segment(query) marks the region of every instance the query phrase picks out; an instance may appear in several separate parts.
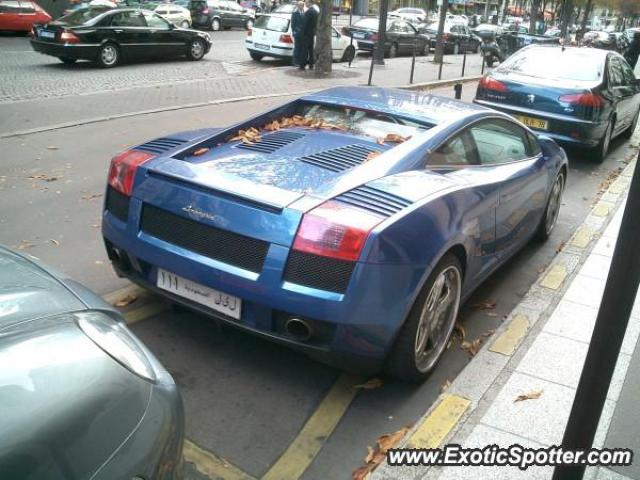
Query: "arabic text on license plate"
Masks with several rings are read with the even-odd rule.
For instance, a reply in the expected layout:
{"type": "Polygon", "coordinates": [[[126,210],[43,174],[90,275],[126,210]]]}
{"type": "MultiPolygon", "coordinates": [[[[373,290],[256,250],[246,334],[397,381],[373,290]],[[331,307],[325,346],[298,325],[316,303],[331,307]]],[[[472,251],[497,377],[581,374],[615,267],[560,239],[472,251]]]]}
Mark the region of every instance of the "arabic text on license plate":
{"type": "Polygon", "coordinates": [[[366,34],[362,33],[355,32],[354,34],[353,32],[353,38],[362,39],[364,39],[366,34]]]}
{"type": "Polygon", "coordinates": [[[55,33],[54,32],[50,32],[45,30],[41,30],[39,33],[40,37],[43,38],[53,38],[55,37],[55,33]]]}
{"type": "Polygon", "coordinates": [[[241,318],[241,314],[242,300],[239,298],[189,280],[162,269],[158,269],[157,278],[157,287],[198,303],[238,320],[241,318]]]}
{"type": "Polygon", "coordinates": [[[528,127],[536,129],[547,130],[548,128],[548,121],[540,119],[524,116],[516,116],[517,119],[528,127]]]}
{"type": "Polygon", "coordinates": [[[258,43],[255,43],[255,47],[258,48],[265,50],[270,50],[270,45],[258,43]]]}

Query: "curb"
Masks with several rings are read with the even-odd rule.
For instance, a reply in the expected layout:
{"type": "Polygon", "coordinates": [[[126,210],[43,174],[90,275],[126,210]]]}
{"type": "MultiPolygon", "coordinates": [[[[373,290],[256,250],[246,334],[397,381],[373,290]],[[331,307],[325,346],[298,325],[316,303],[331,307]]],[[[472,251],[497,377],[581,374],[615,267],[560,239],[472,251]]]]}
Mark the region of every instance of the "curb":
{"type": "MultiPolygon", "coordinates": [[[[178,105],[159,108],[92,118],[78,121],[66,122],[43,127],[0,134],[1,139],[23,136],[51,131],[102,122],[142,115],[202,107],[262,99],[295,96],[316,92],[318,89],[305,90],[282,93],[242,96],[183,105],[178,105]]],[[[474,76],[470,77],[458,78],[448,80],[440,80],[415,84],[387,87],[383,88],[396,88],[412,90],[429,90],[459,83],[465,83],[479,80],[482,76],[474,76]]]]}
{"type": "MultiPolygon", "coordinates": [[[[466,438],[497,394],[495,390],[496,382],[505,371],[512,360],[519,361],[541,329],[533,329],[539,320],[544,320],[539,325],[543,324],[551,315],[581,266],[591,253],[597,241],[618,209],[629,187],[637,156],[637,150],[633,158],[625,167],[616,179],[600,197],[584,220],[546,269],[542,272],[521,301],[468,364],[462,370],[446,391],[442,393],[408,433],[397,448],[436,448],[452,441],[459,443],[466,438]],[[440,431],[435,442],[431,431],[434,424],[443,425],[443,419],[450,419],[446,431],[440,431]],[[452,403],[455,407],[449,408],[452,403]]],[[[391,467],[385,461],[373,473],[370,480],[424,479],[434,466],[391,467]]]]}

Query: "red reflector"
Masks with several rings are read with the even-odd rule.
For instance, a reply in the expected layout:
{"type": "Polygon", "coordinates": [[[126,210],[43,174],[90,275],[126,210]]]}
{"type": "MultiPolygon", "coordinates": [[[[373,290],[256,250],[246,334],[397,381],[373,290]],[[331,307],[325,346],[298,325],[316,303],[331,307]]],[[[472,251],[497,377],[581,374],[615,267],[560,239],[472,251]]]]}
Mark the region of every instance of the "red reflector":
{"type": "Polygon", "coordinates": [[[283,43],[292,44],[293,44],[293,38],[291,35],[287,34],[282,34],[279,39],[279,42],[283,43]]]}
{"type": "Polygon", "coordinates": [[[80,43],[80,38],[71,32],[66,31],[61,33],[60,38],[61,42],[65,43],[74,44],[80,43]]]}
{"type": "Polygon", "coordinates": [[[151,153],[133,150],[129,150],[121,153],[112,159],[108,177],[108,182],[113,188],[126,195],[130,196],[133,188],[133,184],[137,167],[155,157],[151,153]]]}
{"type": "Polygon", "coordinates": [[[209,14],[209,10],[210,9],[206,8],[200,12],[204,15],[208,15],[209,14]]]}
{"type": "Polygon", "coordinates": [[[491,90],[501,92],[507,92],[508,90],[507,86],[503,83],[490,77],[486,76],[480,79],[479,86],[484,89],[491,90]]]}
{"type": "Polygon", "coordinates": [[[588,93],[572,94],[563,95],[558,98],[560,102],[589,107],[600,107],[604,106],[604,102],[603,98],[599,95],[589,92],[588,93]]]}
{"type": "Polygon", "coordinates": [[[293,245],[293,250],[350,261],[356,261],[359,257],[362,249],[371,230],[384,219],[379,216],[351,208],[335,201],[328,201],[304,215],[293,245]]]}

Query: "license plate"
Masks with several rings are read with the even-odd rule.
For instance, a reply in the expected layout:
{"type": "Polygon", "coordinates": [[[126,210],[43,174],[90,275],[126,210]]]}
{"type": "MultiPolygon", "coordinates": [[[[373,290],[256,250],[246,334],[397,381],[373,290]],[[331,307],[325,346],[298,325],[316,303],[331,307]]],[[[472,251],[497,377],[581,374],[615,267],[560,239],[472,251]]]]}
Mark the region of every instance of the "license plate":
{"type": "Polygon", "coordinates": [[[524,116],[517,115],[516,118],[522,123],[527,126],[531,128],[544,130],[548,130],[548,121],[540,119],[524,116]]]}
{"type": "Polygon", "coordinates": [[[242,299],[219,291],[184,278],[162,269],[158,269],[157,278],[157,287],[198,303],[238,320],[241,318],[242,299]]]}
{"type": "Polygon", "coordinates": [[[41,30],[38,35],[42,38],[55,38],[55,32],[50,32],[45,30],[41,30]]]}
{"type": "Polygon", "coordinates": [[[270,45],[258,43],[254,43],[255,47],[261,49],[266,50],[270,50],[270,45]]]}
{"type": "Polygon", "coordinates": [[[364,33],[354,32],[352,36],[357,39],[363,39],[365,38],[365,34],[364,33]]]}

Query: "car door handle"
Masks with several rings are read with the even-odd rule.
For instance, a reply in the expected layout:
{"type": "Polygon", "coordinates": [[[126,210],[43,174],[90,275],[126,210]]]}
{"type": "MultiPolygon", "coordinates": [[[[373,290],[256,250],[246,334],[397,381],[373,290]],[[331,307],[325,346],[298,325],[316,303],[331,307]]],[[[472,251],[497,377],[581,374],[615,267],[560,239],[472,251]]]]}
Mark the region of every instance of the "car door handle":
{"type": "Polygon", "coordinates": [[[121,33],[124,31],[121,29],[115,29],[114,32],[117,33],[121,33]]]}

